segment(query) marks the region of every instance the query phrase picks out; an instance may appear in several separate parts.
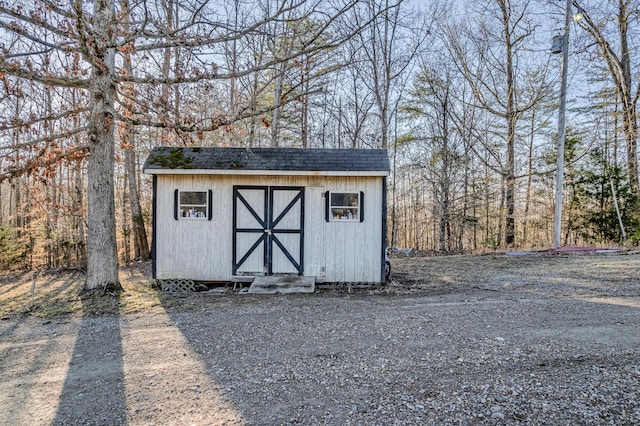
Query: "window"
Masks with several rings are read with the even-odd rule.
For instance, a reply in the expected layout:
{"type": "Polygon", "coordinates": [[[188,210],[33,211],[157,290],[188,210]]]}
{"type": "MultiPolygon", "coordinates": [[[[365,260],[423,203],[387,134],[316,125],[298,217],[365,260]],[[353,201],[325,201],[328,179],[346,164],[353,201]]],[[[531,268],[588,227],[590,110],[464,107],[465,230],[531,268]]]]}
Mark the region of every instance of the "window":
{"type": "Polygon", "coordinates": [[[348,193],[336,192],[329,193],[330,203],[330,221],[361,221],[361,205],[362,193],[352,192],[348,193]]]}
{"type": "Polygon", "coordinates": [[[179,219],[201,219],[205,220],[208,219],[210,210],[208,193],[205,191],[177,191],[176,189],[178,201],[178,207],[177,211],[179,219]]]}

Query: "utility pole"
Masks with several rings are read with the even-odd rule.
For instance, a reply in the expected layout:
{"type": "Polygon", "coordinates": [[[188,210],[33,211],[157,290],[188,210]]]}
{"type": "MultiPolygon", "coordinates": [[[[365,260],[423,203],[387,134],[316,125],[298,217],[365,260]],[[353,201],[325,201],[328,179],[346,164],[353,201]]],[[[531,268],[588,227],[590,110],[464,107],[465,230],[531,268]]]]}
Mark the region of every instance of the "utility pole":
{"type": "Polygon", "coordinates": [[[564,33],[562,43],[561,81],[559,114],[558,121],[558,132],[557,155],[555,197],[554,232],[554,239],[553,243],[556,248],[561,246],[562,203],[563,197],[564,171],[564,153],[566,129],[565,118],[567,83],[568,59],[569,35],[570,29],[572,0],[566,0],[565,19],[564,33]]]}

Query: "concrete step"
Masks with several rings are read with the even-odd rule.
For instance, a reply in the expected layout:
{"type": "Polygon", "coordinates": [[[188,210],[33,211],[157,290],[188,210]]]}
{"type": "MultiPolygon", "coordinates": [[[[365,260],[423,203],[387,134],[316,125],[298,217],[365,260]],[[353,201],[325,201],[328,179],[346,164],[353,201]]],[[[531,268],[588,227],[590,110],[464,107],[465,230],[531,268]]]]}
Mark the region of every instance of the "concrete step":
{"type": "Polygon", "coordinates": [[[287,276],[257,276],[252,283],[247,293],[260,294],[277,294],[300,293],[313,293],[315,290],[315,277],[293,276],[285,275],[287,276]]]}

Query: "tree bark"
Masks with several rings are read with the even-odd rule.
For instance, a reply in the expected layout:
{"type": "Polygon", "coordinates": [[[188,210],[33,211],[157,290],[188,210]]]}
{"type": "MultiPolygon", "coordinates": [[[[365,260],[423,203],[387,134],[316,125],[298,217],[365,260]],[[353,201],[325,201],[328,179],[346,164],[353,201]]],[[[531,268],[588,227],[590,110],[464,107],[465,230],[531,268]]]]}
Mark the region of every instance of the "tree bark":
{"type": "Polygon", "coordinates": [[[94,19],[95,43],[92,61],[92,76],[90,86],[92,108],[89,126],[89,155],[87,179],[88,219],[88,263],[87,278],[84,289],[85,292],[113,290],[122,291],[118,275],[116,237],[114,179],[114,146],[115,98],[116,90],[114,70],[115,64],[115,49],[109,46],[114,45],[114,0],[96,0],[94,4],[94,19]]]}

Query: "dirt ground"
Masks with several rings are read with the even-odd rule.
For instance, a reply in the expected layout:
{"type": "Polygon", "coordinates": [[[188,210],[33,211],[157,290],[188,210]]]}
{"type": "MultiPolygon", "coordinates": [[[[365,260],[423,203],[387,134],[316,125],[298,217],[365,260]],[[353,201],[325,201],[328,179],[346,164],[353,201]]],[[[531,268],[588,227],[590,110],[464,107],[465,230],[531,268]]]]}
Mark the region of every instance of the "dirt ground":
{"type": "Polygon", "coordinates": [[[150,287],[147,264],[121,270],[125,294],[78,298],[82,273],[0,274],[0,425],[305,424],[640,424],[640,253],[624,251],[619,253],[537,254],[516,253],[478,256],[394,257],[392,278],[388,286],[364,288],[335,286],[310,295],[237,295],[231,288],[185,295],[160,293],[150,287]]]}

